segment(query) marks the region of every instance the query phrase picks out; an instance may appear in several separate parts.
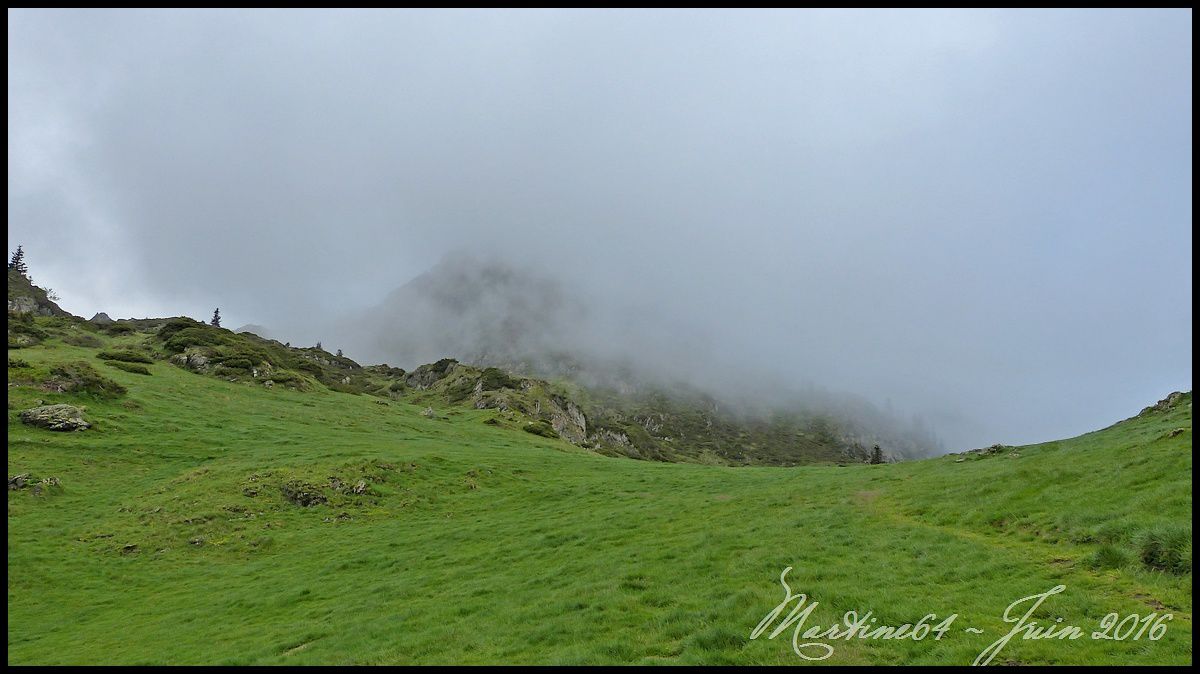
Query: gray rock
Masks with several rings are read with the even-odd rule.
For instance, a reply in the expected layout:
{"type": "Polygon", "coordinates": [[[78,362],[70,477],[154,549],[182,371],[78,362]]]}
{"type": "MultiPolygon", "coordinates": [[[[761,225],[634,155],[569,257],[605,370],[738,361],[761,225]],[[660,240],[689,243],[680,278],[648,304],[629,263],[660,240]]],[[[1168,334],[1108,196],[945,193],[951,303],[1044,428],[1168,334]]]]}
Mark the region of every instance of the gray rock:
{"type": "Polygon", "coordinates": [[[86,430],[92,425],[83,418],[83,410],[75,406],[63,404],[57,404],[28,409],[21,412],[19,417],[23,423],[56,431],[67,431],[86,430]]]}
{"type": "Polygon", "coordinates": [[[428,407],[422,411],[422,415],[428,418],[432,419],[436,419],[437,415],[435,411],[430,407],[428,407]]]}
{"type": "Polygon", "coordinates": [[[209,367],[209,358],[195,349],[189,349],[183,353],[174,355],[169,358],[169,362],[183,368],[187,369],[200,373],[204,373],[208,371],[209,367]]]}
{"type": "Polygon", "coordinates": [[[33,313],[39,315],[50,315],[47,313],[43,313],[36,300],[32,297],[25,296],[8,300],[8,313],[20,314],[33,313]]]}
{"type": "Polygon", "coordinates": [[[108,325],[115,322],[104,312],[98,312],[89,321],[92,323],[99,325],[108,325]]]}
{"type": "Polygon", "coordinates": [[[1172,392],[1165,398],[1159,401],[1154,405],[1147,407],[1142,410],[1141,414],[1145,414],[1153,412],[1167,412],[1172,410],[1180,401],[1184,394],[1180,392],[1172,392]]]}

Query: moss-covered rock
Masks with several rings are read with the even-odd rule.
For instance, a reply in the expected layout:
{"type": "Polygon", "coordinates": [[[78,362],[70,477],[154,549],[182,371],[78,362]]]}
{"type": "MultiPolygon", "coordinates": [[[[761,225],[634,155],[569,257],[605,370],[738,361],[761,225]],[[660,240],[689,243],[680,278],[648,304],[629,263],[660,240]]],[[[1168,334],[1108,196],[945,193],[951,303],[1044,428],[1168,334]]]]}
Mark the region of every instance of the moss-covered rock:
{"type": "Polygon", "coordinates": [[[64,404],[57,404],[32,408],[22,411],[19,416],[21,420],[25,424],[50,430],[67,432],[88,429],[91,425],[84,417],[82,408],[64,404]]]}

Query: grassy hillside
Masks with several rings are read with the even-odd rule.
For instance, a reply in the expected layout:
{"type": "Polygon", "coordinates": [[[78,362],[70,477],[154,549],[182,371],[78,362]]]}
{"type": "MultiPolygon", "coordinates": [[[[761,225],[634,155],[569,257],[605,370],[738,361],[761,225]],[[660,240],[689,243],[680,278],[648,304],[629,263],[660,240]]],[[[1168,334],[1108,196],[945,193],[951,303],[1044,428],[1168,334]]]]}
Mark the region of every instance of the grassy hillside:
{"type": "Polygon", "coordinates": [[[966,664],[1009,628],[999,619],[1008,602],[1064,584],[1067,590],[1044,604],[1037,617],[1095,629],[1105,614],[1174,614],[1161,640],[1011,641],[995,662],[1066,664],[1188,663],[1191,659],[1191,394],[1107,429],[1069,440],[898,464],[768,468],[656,463],[610,458],[506,424],[500,410],[448,405],[425,417],[423,404],[333,391],[318,385],[305,392],[202,375],[161,361],[142,363],[150,376],[104,365],[97,353],[130,347],[137,336],[101,334],[93,343],[48,331],[35,346],[9,350],[9,474],[30,476],[8,498],[9,664],[276,664],[547,663],[799,664],[786,636],[749,640],[751,630],[782,598],[778,577],[789,565],[791,587],[820,602],[808,624],[829,625],[849,610],[872,611],[881,623],[915,622],[927,613],[960,614],[953,631],[939,641],[839,641],[828,664],[966,664]],[[92,429],[60,434],[23,425],[17,412],[40,402],[84,405],[92,429]],[[78,362],[91,363],[99,378],[120,384],[46,390],[45,379],[78,362]]]}
{"type": "MultiPolygon", "coordinates": [[[[409,371],[385,365],[363,366],[346,357],[315,347],[295,347],[249,333],[239,333],[186,318],[124,320],[100,326],[73,316],[37,317],[30,311],[9,321],[9,348],[26,348],[54,338],[73,346],[107,347],[96,356],[114,367],[136,372],[144,368],[135,364],[165,361],[204,375],[256,386],[304,391],[326,388],[341,392],[372,395],[388,401],[401,400],[438,408],[448,405],[499,410],[492,423],[563,439],[601,454],[649,460],[724,465],[795,465],[815,463],[866,462],[871,442],[885,442],[889,454],[901,455],[914,451],[911,437],[902,442],[892,435],[885,440],[847,420],[780,402],[778,408],[751,414],[736,411],[682,384],[669,395],[660,390],[622,393],[601,388],[585,388],[567,381],[521,376],[493,367],[476,367],[447,357],[409,371]]],[[[25,373],[24,379],[35,383],[37,373],[25,373]]]]}

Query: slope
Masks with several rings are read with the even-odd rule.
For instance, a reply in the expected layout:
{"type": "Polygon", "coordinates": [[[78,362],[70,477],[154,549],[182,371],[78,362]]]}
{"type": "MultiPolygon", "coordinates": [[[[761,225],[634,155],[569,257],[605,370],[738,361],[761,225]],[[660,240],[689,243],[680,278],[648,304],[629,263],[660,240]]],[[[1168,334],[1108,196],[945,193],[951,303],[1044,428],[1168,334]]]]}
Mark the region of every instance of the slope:
{"type": "Polygon", "coordinates": [[[153,362],[150,377],[111,367],[102,372],[128,391],[116,396],[50,391],[21,383],[23,371],[47,371],[55,365],[89,360],[124,337],[103,337],[101,347],[73,346],[50,334],[40,345],[9,351],[9,471],[42,488],[9,489],[9,664],[126,663],[310,664],[425,663],[799,663],[785,638],[749,640],[750,629],[781,599],[777,576],[789,565],[791,586],[820,602],[810,622],[829,625],[848,610],[871,611],[881,623],[900,624],[933,612],[985,631],[976,635],[957,629],[942,640],[838,642],[828,663],[966,664],[1006,630],[1000,616],[1008,602],[1063,584],[1068,588],[1038,615],[1094,629],[1106,614],[1174,614],[1161,640],[1013,641],[996,661],[1033,664],[1187,663],[1191,656],[1191,394],[1185,394],[1108,429],[1064,441],[897,464],[771,468],[652,463],[598,456],[571,444],[487,423],[499,410],[448,406],[430,419],[420,405],[328,390],[265,389],[153,362]],[[17,412],[40,401],[84,404],[92,429],[59,434],[20,424],[17,412]]]}

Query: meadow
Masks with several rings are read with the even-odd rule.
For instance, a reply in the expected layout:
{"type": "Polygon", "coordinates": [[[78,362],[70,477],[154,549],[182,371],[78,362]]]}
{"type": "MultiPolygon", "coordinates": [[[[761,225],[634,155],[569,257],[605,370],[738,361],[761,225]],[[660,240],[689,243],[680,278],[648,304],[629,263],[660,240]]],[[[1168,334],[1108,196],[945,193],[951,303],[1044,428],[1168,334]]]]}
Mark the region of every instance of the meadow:
{"type": "Polygon", "coordinates": [[[1191,662],[1191,395],[1103,430],[1056,442],[893,464],[737,468],[602,457],[562,441],[485,423],[496,411],[446,407],[428,419],[422,406],[329,390],[291,391],[202,376],[160,361],[145,365],[151,375],[101,365],[95,354],[139,339],[132,334],[83,348],[56,341],[10,351],[8,473],[58,478],[43,489],[10,490],[8,504],[8,662],[16,664],[805,664],[791,648],[791,634],[750,640],[751,629],[784,598],[778,576],[788,566],[790,587],[817,602],[808,624],[838,623],[846,611],[871,612],[881,625],[913,624],[929,613],[958,616],[942,639],[838,641],[826,664],[967,664],[1012,627],[1000,617],[1012,601],[1065,584],[1032,615],[1041,622],[1081,626],[1088,637],[1072,640],[1013,640],[997,655],[994,664],[1186,664],[1191,662]],[[50,392],[22,382],[21,373],[81,360],[128,389],[115,398],[50,392]],[[24,426],[16,415],[39,401],[84,404],[92,429],[64,434],[24,426]],[[1110,615],[1173,615],[1160,638],[1092,639],[1089,634],[1110,615]]]}

